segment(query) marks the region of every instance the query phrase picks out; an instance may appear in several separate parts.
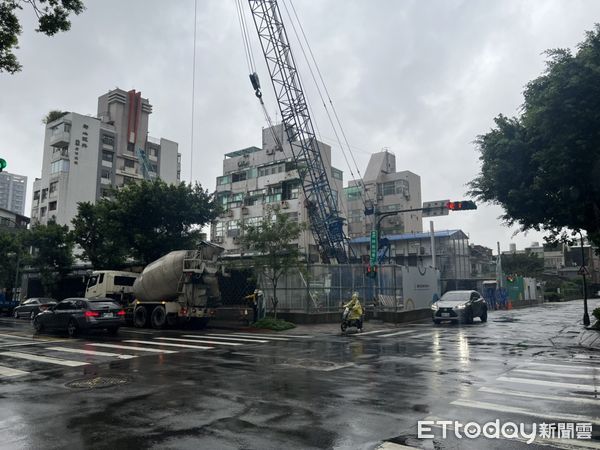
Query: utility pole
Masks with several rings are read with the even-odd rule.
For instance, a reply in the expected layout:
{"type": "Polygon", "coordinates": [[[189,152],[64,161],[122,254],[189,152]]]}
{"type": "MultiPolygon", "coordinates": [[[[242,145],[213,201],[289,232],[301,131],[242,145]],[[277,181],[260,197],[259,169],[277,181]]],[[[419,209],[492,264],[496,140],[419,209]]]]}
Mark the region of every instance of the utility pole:
{"type": "Polygon", "coordinates": [[[578,230],[580,237],[580,244],[582,261],[582,265],[580,270],[583,280],[584,307],[583,323],[586,327],[590,325],[590,319],[588,311],[587,296],[586,270],[585,261],[584,243],[582,233],[578,230]]]}

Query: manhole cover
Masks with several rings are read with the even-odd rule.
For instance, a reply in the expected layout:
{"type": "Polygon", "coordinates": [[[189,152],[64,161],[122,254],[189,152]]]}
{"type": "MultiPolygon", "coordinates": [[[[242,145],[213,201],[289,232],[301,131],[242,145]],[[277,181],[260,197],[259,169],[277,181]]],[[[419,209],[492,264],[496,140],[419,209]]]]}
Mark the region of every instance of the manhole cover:
{"type": "Polygon", "coordinates": [[[88,389],[103,388],[113,386],[126,384],[132,381],[126,377],[106,377],[98,376],[98,377],[75,380],[70,382],[65,385],[68,387],[73,388],[84,389],[88,389]]]}

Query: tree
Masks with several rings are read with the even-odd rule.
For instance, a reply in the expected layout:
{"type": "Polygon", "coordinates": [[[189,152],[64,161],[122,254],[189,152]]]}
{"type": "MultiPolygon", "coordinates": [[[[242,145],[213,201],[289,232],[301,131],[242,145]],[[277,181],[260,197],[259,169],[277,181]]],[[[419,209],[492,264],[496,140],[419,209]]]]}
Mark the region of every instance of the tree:
{"type": "Polygon", "coordinates": [[[532,277],[534,278],[543,276],[544,266],[544,262],[543,258],[539,258],[536,254],[529,253],[521,254],[504,254],[501,256],[502,268],[505,273],[510,274],[514,274],[526,277],[532,277]]]}
{"type": "Polygon", "coordinates": [[[600,24],[596,24],[594,31],[587,32],[585,40],[579,44],[575,55],[566,49],[549,50],[546,72],[526,85],[521,116],[509,118],[501,115],[495,118],[495,127],[485,134],[478,136],[476,141],[482,165],[480,174],[469,183],[469,193],[481,201],[498,204],[504,208],[503,219],[510,225],[519,224],[522,230],[546,230],[556,237],[564,228],[586,231],[595,244],[600,244],[600,132],[600,24]]]}
{"type": "Polygon", "coordinates": [[[6,288],[12,291],[15,287],[15,279],[17,275],[17,266],[24,267],[27,263],[28,257],[24,240],[29,230],[16,230],[14,231],[8,231],[0,232],[0,261],[4,262],[0,266],[0,288],[6,288]]]}
{"type": "Polygon", "coordinates": [[[85,257],[90,260],[95,267],[112,267],[120,265],[125,257],[132,257],[142,264],[148,264],[172,250],[194,248],[198,244],[202,227],[216,217],[218,211],[213,197],[198,184],[193,187],[184,183],[169,185],[160,180],[154,180],[131,184],[113,192],[113,198],[100,200],[94,205],[80,203],[78,215],[73,221],[76,242],[83,248],[85,257]]]}
{"type": "Polygon", "coordinates": [[[67,226],[61,226],[52,221],[45,225],[39,225],[32,228],[25,238],[26,245],[33,247],[33,253],[31,257],[31,265],[39,270],[42,286],[46,295],[57,295],[58,283],[65,278],[71,269],[73,261],[73,238],[67,226]]]}
{"type": "Polygon", "coordinates": [[[42,124],[47,124],[54,121],[59,119],[65,115],[69,113],[58,110],[52,110],[48,112],[48,113],[42,120],[42,124]]]}
{"type": "Polygon", "coordinates": [[[85,8],[82,0],[1,0],[0,5],[0,72],[4,71],[13,74],[22,69],[13,50],[18,48],[18,37],[21,33],[22,28],[16,13],[25,4],[30,5],[37,17],[39,27],[35,30],[48,36],[52,36],[61,31],[68,31],[71,25],[69,14],[80,14],[85,8]]]}
{"type": "Polygon", "coordinates": [[[292,220],[289,215],[282,213],[278,207],[267,211],[265,216],[261,222],[256,224],[241,223],[241,244],[245,251],[254,252],[252,263],[255,269],[261,273],[270,283],[273,289],[273,296],[272,301],[275,319],[277,315],[277,307],[278,303],[277,290],[280,279],[294,269],[299,269],[302,265],[300,252],[296,241],[305,227],[304,225],[292,220]]]}
{"type": "Polygon", "coordinates": [[[122,233],[122,228],[112,213],[113,209],[110,201],[102,199],[94,205],[88,202],[79,203],[77,216],[72,220],[74,241],[83,251],[82,256],[90,262],[95,269],[117,269],[124,266],[128,251],[126,242],[122,233]]]}

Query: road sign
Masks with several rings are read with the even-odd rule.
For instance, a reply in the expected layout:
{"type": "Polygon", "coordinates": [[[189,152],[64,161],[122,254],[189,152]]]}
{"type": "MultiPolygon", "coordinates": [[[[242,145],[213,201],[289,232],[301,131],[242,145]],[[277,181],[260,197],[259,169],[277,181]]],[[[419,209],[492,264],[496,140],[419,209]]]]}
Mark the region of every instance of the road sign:
{"type": "Polygon", "coordinates": [[[450,214],[447,204],[451,201],[447,199],[446,200],[432,201],[423,203],[423,217],[432,217],[446,215],[450,214]]]}
{"type": "Polygon", "coordinates": [[[590,274],[588,269],[587,266],[580,266],[580,267],[577,273],[579,275],[584,275],[589,276],[590,274]]]}
{"type": "Polygon", "coordinates": [[[370,242],[370,262],[371,266],[375,266],[377,264],[378,244],[378,234],[376,230],[372,230],[374,231],[371,231],[370,242]]]}

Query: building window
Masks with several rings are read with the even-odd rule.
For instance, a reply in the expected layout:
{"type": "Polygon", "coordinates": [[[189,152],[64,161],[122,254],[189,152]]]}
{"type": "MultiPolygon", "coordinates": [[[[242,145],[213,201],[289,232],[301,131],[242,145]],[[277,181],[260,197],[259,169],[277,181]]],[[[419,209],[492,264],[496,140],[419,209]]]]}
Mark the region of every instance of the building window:
{"type": "Polygon", "coordinates": [[[47,197],[48,193],[48,188],[44,189],[42,189],[42,201],[45,201],[47,197]]]}
{"type": "Polygon", "coordinates": [[[52,194],[57,190],[58,182],[59,181],[53,181],[55,182],[51,182],[49,186],[49,193],[52,194]]]}
{"type": "Polygon", "coordinates": [[[135,164],[133,160],[125,159],[124,162],[124,166],[127,168],[134,168],[135,166],[135,164]]]}
{"type": "Polygon", "coordinates": [[[217,185],[221,185],[230,184],[231,182],[231,176],[227,175],[225,176],[217,177],[217,185]]]}
{"type": "Polygon", "coordinates": [[[215,225],[215,237],[224,237],[225,231],[225,223],[223,222],[217,222],[215,225]]]}
{"type": "Polygon", "coordinates": [[[45,217],[47,209],[46,207],[42,207],[41,209],[40,207],[40,215],[41,217],[45,217]]]}
{"type": "Polygon", "coordinates": [[[40,196],[40,191],[38,190],[39,191],[35,191],[33,196],[33,200],[39,200],[40,196]]]}
{"type": "Polygon", "coordinates": [[[63,159],[56,161],[51,164],[51,174],[57,173],[60,172],[68,172],[69,170],[69,161],[67,160],[61,160],[63,159]]]}
{"type": "Polygon", "coordinates": [[[105,161],[113,163],[113,157],[114,156],[112,152],[103,151],[102,154],[102,160],[105,161]]]}
{"type": "Polygon", "coordinates": [[[102,138],[102,143],[107,145],[114,146],[114,137],[107,135],[103,135],[102,138]]]}
{"type": "Polygon", "coordinates": [[[49,202],[49,211],[55,211],[57,208],[57,201],[51,201],[53,202],[49,202]]]}
{"type": "Polygon", "coordinates": [[[101,171],[101,178],[108,179],[112,178],[111,177],[111,171],[108,169],[103,168],[101,171]]]}
{"type": "Polygon", "coordinates": [[[378,195],[382,195],[384,196],[391,195],[404,194],[408,194],[409,190],[409,183],[405,180],[397,180],[383,183],[378,185],[378,195]]]}
{"type": "Polygon", "coordinates": [[[348,201],[352,201],[360,199],[361,195],[361,188],[358,186],[352,186],[344,189],[348,201]]]}
{"type": "Polygon", "coordinates": [[[232,176],[232,182],[245,181],[246,179],[246,172],[240,172],[238,173],[233,173],[232,176]]]}

